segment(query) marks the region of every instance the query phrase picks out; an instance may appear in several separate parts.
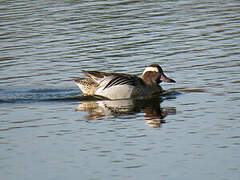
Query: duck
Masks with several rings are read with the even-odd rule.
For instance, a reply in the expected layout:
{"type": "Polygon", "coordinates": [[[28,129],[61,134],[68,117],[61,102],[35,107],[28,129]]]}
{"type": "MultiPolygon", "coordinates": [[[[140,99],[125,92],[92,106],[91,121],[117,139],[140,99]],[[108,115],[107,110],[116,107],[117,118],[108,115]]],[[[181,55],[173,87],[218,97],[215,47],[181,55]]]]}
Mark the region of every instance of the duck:
{"type": "Polygon", "coordinates": [[[91,96],[98,96],[103,97],[109,99],[135,99],[139,98],[150,97],[155,94],[163,91],[162,87],[159,84],[162,82],[175,83],[176,81],[166,76],[163,71],[161,67],[157,64],[152,64],[147,66],[143,72],[141,77],[136,76],[138,75],[121,73],[111,72],[87,71],[82,72],[89,78],[83,79],[74,79],[74,81],[80,89],[84,95],[91,96]]]}

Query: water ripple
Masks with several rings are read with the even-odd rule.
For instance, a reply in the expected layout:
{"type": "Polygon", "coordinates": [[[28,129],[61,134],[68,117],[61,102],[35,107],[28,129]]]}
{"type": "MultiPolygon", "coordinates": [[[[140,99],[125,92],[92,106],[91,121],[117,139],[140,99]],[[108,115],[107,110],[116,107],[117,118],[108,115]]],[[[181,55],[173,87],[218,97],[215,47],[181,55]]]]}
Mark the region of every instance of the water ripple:
{"type": "Polygon", "coordinates": [[[0,1],[0,104],[1,126],[0,130],[1,178],[6,179],[32,179],[37,177],[41,179],[56,179],[77,178],[80,171],[82,179],[158,179],[161,175],[165,179],[220,179],[239,179],[239,127],[240,85],[239,77],[240,35],[239,0],[215,1],[211,0],[201,1],[140,1],[124,0],[106,1],[102,0],[80,1],[33,1],[19,0],[17,1],[0,1]],[[177,80],[176,84],[161,84],[166,91],[161,103],[148,102],[128,103],[122,106],[117,103],[78,98],[81,93],[71,79],[84,76],[81,70],[93,70],[141,74],[145,66],[152,63],[159,63],[170,77],[177,80]]]}

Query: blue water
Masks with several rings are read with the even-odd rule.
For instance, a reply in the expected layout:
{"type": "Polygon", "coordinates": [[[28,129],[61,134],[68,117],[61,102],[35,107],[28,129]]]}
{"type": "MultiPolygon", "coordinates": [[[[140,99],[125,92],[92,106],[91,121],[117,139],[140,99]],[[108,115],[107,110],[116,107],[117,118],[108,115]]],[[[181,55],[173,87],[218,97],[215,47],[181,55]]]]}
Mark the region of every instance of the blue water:
{"type": "Polygon", "coordinates": [[[0,179],[12,180],[53,179],[82,179],[86,180],[121,179],[141,180],[150,179],[164,179],[168,180],[179,179],[203,179],[238,180],[240,176],[240,155],[239,151],[240,139],[240,79],[240,17],[240,2],[232,0],[222,2],[216,1],[109,1],[30,1],[21,0],[17,1],[0,1],[0,161],[0,179]],[[178,83],[172,84],[162,83],[164,92],[161,96],[148,100],[128,100],[112,101],[100,99],[96,97],[84,97],[72,79],[84,77],[82,70],[93,70],[136,74],[140,76],[145,66],[153,63],[159,63],[167,75],[178,83]]]}

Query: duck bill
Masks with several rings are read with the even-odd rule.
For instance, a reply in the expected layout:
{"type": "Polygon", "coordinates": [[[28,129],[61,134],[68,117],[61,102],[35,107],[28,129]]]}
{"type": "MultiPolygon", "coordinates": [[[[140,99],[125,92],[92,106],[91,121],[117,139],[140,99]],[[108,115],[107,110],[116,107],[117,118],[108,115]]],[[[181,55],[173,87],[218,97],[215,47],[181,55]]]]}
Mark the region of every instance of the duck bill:
{"type": "Polygon", "coordinates": [[[161,74],[160,80],[164,82],[173,83],[177,82],[176,81],[172,79],[167,77],[167,76],[163,74],[162,76],[161,74]]]}

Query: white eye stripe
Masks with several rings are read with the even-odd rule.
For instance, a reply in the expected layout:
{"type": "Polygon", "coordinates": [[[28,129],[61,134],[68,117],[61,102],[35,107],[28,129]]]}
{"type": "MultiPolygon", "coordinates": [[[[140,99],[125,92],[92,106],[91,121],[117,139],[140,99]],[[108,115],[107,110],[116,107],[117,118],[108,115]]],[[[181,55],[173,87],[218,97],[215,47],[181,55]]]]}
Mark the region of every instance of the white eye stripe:
{"type": "Polygon", "coordinates": [[[156,67],[146,67],[143,73],[143,74],[147,72],[147,71],[158,72],[159,72],[158,68],[156,67]]]}

